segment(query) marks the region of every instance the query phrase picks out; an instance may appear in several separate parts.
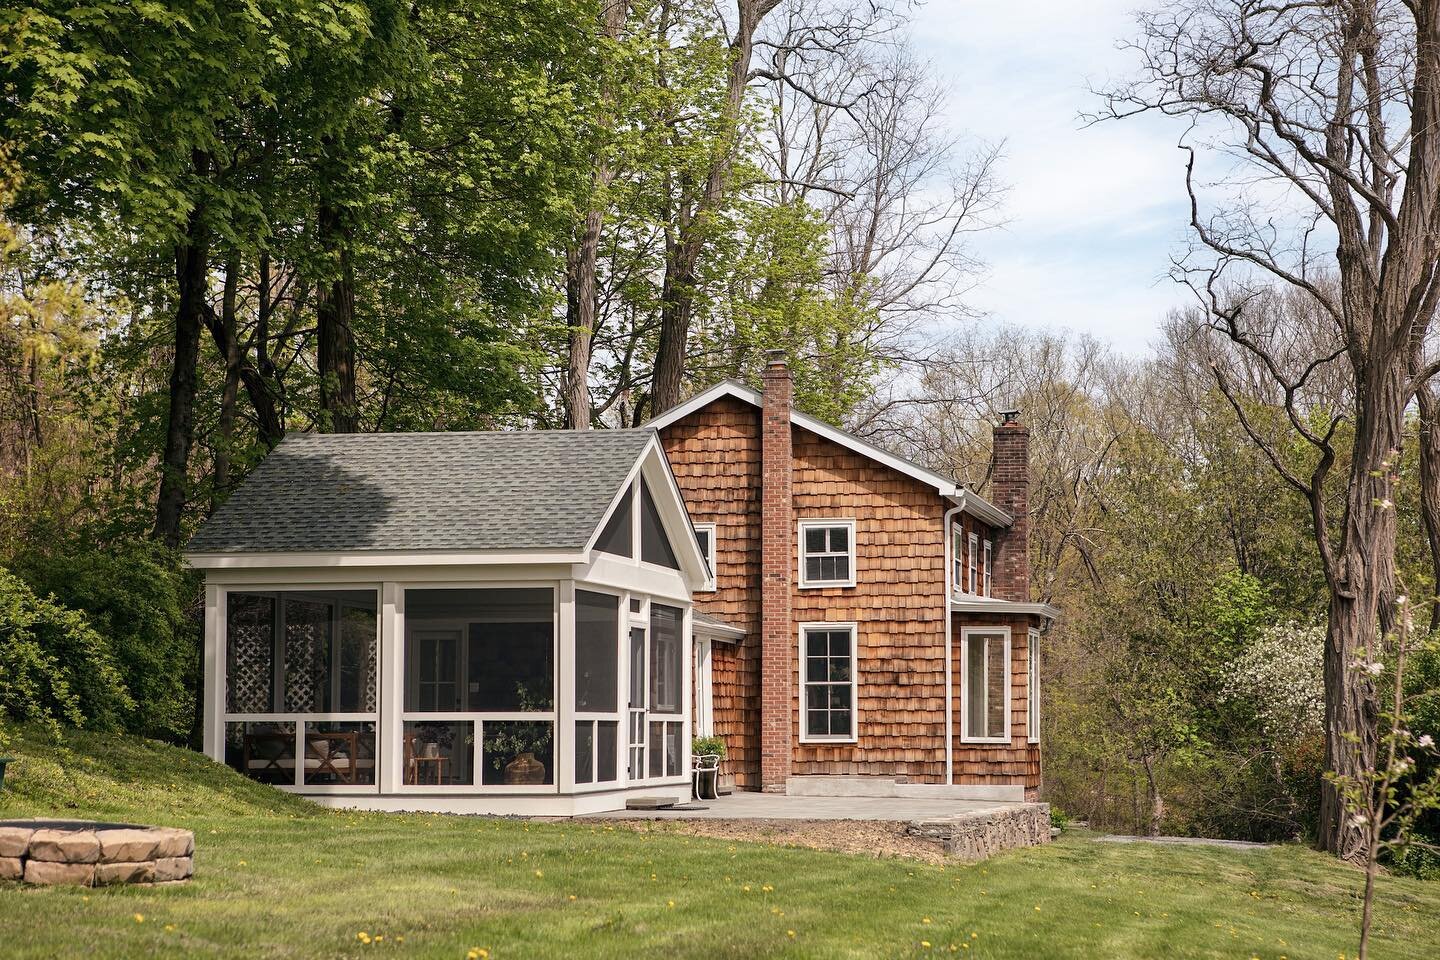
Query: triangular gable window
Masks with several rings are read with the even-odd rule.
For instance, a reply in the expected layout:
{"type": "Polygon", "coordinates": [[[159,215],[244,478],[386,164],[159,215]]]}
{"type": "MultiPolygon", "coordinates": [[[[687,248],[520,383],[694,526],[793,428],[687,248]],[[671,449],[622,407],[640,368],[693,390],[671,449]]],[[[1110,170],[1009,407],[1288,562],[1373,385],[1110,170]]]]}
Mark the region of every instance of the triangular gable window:
{"type": "Polygon", "coordinates": [[[642,561],[679,570],[679,563],[666,535],[658,509],[643,479],[641,485],[641,557],[642,561]]]}
{"type": "Polygon", "coordinates": [[[626,557],[633,557],[633,487],[627,487],[607,524],[601,533],[595,545],[596,550],[609,554],[626,557]]]}

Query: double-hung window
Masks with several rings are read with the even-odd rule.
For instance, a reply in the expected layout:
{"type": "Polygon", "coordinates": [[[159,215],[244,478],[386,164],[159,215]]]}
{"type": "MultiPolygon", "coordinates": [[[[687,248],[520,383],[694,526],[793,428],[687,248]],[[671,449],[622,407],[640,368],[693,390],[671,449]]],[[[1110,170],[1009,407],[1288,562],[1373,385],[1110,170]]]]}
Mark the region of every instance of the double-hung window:
{"type": "Polygon", "coordinates": [[[983,549],[983,572],[982,579],[983,591],[983,596],[988,597],[992,596],[992,542],[985,539],[983,549]]]}
{"type": "Polygon", "coordinates": [[[965,560],[964,543],[964,534],[962,526],[957,523],[952,526],[951,543],[951,552],[952,588],[954,593],[962,593],[964,589],[964,564],[965,560]]]}
{"type": "Polygon", "coordinates": [[[962,740],[969,742],[1010,742],[1009,718],[1010,682],[1009,670],[1010,636],[1008,628],[977,627],[963,629],[961,662],[963,699],[962,720],[962,740]]]}
{"type": "Polygon", "coordinates": [[[811,623],[802,625],[800,631],[800,671],[802,706],[801,742],[853,742],[856,738],[856,624],[852,623],[811,623]]]}
{"type": "Polygon", "coordinates": [[[977,592],[977,569],[979,558],[978,536],[972,532],[968,538],[967,583],[966,592],[973,595],[977,592]]]}
{"type": "Polygon", "coordinates": [[[1040,692],[1039,651],[1040,635],[1038,631],[1030,630],[1027,637],[1027,694],[1028,698],[1027,723],[1027,735],[1030,743],[1038,743],[1040,739],[1040,692]]]}
{"type": "Polygon", "coordinates": [[[799,524],[800,558],[800,588],[837,587],[855,587],[855,520],[802,520],[799,524]]]}
{"type": "Polygon", "coordinates": [[[702,592],[713,592],[716,588],[716,546],[715,542],[716,532],[716,525],[712,523],[698,523],[693,525],[696,537],[707,564],[708,574],[704,585],[701,589],[702,592]]]}

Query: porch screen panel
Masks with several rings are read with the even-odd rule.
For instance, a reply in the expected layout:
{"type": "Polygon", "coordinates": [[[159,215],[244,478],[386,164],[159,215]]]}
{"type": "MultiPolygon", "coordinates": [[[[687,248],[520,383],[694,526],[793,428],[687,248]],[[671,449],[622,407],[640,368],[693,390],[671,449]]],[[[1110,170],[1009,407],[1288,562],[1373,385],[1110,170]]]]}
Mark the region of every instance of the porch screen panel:
{"type": "Polygon", "coordinates": [[[683,665],[681,629],[684,615],[680,609],[652,602],[650,624],[650,675],[649,708],[651,712],[673,714],[681,712],[683,701],[683,665]]]}
{"type": "Polygon", "coordinates": [[[618,710],[619,610],[619,596],[577,590],[576,595],[576,711],[612,713],[618,710]]]}
{"type": "Polygon", "coordinates": [[[554,709],[554,622],[553,591],[547,588],[508,588],[496,589],[406,590],[406,685],[405,708],[407,712],[546,712],[554,709]]]}
{"type": "Polygon", "coordinates": [[[290,590],[286,591],[227,591],[225,630],[227,761],[248,776],[287,786],[373,786],[375,781],[378,657],[378,598],[375,590],[290,590]],[[254,715],[270,715],[267,721],[249,721],[254,715]],[[329,719],[307,719],[321,714],[329,719]]]}

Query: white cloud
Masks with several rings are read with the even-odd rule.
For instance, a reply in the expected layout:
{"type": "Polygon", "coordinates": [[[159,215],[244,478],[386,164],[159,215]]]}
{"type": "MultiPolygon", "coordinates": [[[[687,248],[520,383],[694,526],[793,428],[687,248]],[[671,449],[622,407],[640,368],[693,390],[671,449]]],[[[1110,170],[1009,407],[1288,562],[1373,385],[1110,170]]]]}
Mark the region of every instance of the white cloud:
{"type": "Polygon", "coordinates": [[[972,296],[972,303],[1003,321],[1044,328],[1064,327],[1094,333],[1129,353],[1143,351],[1170,307],[1186,302],[1184,292],[1165,279],[1171,256],[1183,238],[1187,212],[1183,191],[1183,156],[1174,148],[1183,127],[1158,117],[1086,126],[1080,115],[1100,105],[1088,87],[1130,74],[1134,62],[1116,43],[1133,33],[1132,0],[964,0],[938,0],[918,10],[913,33],[917,47],[951,86],[945,117],[953,131],[1007,144],[1000,175],[1012,187],[1003,212],[1010,222],[1005,231],[976,239],[976,251],[992,264],[991,274],[972,296]]]}

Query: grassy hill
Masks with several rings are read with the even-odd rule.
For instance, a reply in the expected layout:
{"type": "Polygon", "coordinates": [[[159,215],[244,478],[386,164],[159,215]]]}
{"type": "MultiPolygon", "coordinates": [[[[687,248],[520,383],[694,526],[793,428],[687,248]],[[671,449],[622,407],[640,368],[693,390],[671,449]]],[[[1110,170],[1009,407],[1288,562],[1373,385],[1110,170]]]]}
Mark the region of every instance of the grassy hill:
{"type": "MultiPolygon", "coordinates": [[[[131,738],[72,733],[62,748],[23,733],[0,802],[0,817],[54,815],[98,817],[185,826],[197,832],[197,876],[189,885],[163,888],[32,888],[0,883],[0,938],[5,956],[419,957],[423,958],[508,957],[914,957],[942,953],[985,958],[1035,957],[1330,958],[1353,955],[1359,874],[1298,846],[1260,852],[1102,844],[1079,832],[1047,847],[1015,852],[978,865],[939,866],[627,830],[589,823],[539,823],[459,817],[331,812],[247,781],[192,753],[131,738]]],[[[1375,957],[1426,958],[1440,955],[1440,884],[1386,877],[1382,885],[1375,957]]]]}

